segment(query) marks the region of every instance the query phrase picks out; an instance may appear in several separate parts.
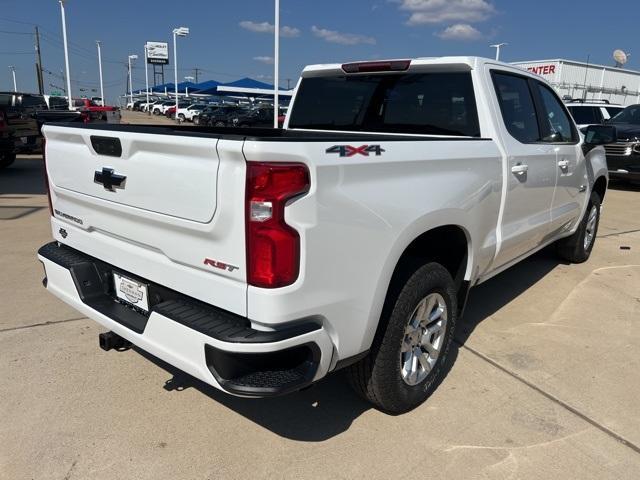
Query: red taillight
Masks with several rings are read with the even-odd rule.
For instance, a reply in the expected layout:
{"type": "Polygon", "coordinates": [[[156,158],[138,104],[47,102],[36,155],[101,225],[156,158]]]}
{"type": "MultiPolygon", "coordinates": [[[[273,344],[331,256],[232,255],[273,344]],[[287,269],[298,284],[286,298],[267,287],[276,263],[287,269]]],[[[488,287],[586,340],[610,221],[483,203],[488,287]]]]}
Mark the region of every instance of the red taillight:
{"type": "Polygon", "coordinates": [[[358,62],[343,64],[342,68],[345,73],[364,73],[377,72],[400,71],[407,71],[411,63],[411,60],[391,60],[389,61],[358,62]]]}
{"type": "Polygon", "coordinates": [[[300,258],[300,240],[298,232],[285,222],[285,206],[288,200],[307,192],[310,187],[309,171],[305,165],[290,163],[269,163],[247,162],[246,196],[247,280],[250,285],[265,288],[277,288],[292,284],[298,278],[300,258]]]}
{"type": "Polygon", "coordinates": [[[51,217],[54,216],[53,212],[50,188],[47,169],[46,154],[46,140],[44,137],[42,140],[42,152],[44,167],[44,174],[45,186],[48,199],[48,204],[51,217]]]}

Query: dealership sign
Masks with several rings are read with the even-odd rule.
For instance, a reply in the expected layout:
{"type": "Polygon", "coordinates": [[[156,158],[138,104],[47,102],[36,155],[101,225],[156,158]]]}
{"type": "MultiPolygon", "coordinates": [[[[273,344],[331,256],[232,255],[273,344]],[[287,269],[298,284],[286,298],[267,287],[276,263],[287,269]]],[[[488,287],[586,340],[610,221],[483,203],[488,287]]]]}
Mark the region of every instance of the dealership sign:
{"type": "Polygon", "coordinates": [[[555,74],[556,72],[556,65],[550,64],[552,65],[544,65],[528,67],[527,70],[535,74],[542,75],[546,75],[555,74]]]}
{"type": "Polygon", "coordinates": [[[168,50],[168,44],[161,42],[146,42],[147,59],[147,63],[152,64],[158,64],[165,65],[169,63],[168,50]]]}

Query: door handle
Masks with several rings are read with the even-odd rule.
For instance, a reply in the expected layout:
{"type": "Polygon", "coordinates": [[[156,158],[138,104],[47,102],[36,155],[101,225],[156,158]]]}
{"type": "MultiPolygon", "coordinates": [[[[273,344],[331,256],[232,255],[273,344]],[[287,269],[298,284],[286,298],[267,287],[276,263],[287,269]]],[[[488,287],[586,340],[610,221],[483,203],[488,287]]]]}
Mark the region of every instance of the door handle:
{"type": "Polygon", "coordinates": [[[558,162],[558,166],[562,169],[565,169],[569,167],[569,161],[565,159],[558,162]]]}
{"type": "Polygon", "coordinates": [[[528,165],[524,164],[518,164],[513,166],[512,165],[511,172],[515,174],[521,175],[525,174],[528,170],[528,165]]]}

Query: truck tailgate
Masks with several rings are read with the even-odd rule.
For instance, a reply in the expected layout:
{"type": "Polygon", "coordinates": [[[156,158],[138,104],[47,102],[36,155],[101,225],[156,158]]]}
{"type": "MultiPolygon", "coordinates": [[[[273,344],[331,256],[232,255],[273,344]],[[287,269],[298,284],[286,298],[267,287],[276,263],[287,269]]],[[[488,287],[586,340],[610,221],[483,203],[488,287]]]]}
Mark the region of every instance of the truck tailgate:
{"type": "Polygon", "coordinates": [[[244,228],[244,196],[246,164],[242,152],[242,141],[221,140],[214,135],[191,135],[142,133],[126,126],[108,129],[46,125],[44,131],[46,142],[46,164],[54,216],[54,237],[62,243],[154,282],[201,300],[241,314],[246,310],[246,271],[244,228]],[[96,137],[108,143],[119,142],[122,151],[105,149],[96,143],[96,137]],[[221,268],[222,264],[234,268],[221,268]]]}
{"type": "Polygon", "coordinates": [[[133,133],[124,131],[117,133],[59,127],[46,127],[47,155],[56,160],[49,167],[49,179],[57,188],[103,200],[108,203],[117,203],[148,211],[202,223],[209,223],[215,214],[217,177],[219,160],[216,151],[217,138],[199,138],[133,133]],[[96,171],[102,173],[102,169],[111,169],[114,174],[127,177],[122,187],[106,188],[105,184],[94,181],[96,171]],[[99,155],[92,144],[92,136],[94,142],[120,144],[122,153],[118,156],[99,155]]]}

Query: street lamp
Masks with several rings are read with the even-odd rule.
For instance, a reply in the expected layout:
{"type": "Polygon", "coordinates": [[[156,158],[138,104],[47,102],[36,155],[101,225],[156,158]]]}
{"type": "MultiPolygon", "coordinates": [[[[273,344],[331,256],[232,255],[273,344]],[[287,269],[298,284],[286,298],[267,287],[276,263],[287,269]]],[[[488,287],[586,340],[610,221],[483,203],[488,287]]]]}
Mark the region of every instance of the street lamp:
{"type": "Polygon", "coordinates": [[[106,103],[104,95],[103,78],[102,66],[101,51],[101,43],[100,41],[96,41],[98,56],[99,70],[100,90],[101,96],[102,106],[106,106],[106,103]]]}
{"type": "Polygon", "coordinates": [[[496,61],[499,61],[500,57],[500,50],[502,46],[505,46],[509,44],[507,43],[500,43],[498,44],[490,45],[491,48],[496,48],[496,58],[495,56],[496,61]]]}
{"type": "Polygon", "coordinates": [[[14,92],[17,92],[17,85],[16,78],[15,67],[13,66],[9,66],[10,71],[11,69],[13,80],[14,92]]]}
{"type": "Polygon", "coordinates": [[[178,107],[178,76],[177,53],[177,36],[186,37],[189,33],[189,27],[180,27],[173,29],[173,40],[174,62],[174,70],[175,92],[175,97],[176,113],[175,118],[178,123],[178,117],[177,113],[178,107]]]}
{"type": "Polygon", "coordinates": [[[68,105],[69,110],[73,110],[73,105],[71,87],[71,83],[69,63],[68,47],[66,25],[66,21],[65,8],[64,4],[65,0],[59,0],[60,5],[61,9],[61,16],[63,35],[64,54],[65,58],[66,76],[67,89],[68,105]]]}
{"type": "Polygon", "coordinates": [[[132,67],[131,60],[135,60],[139,57],[136,55],[128,55],[129,79],[130,100],[130,102],[132,105],[132,110],[133,108],[133,100],[132,81],[132,67]]]}
{"type": "Polygon", "coordinates": [[[151,116],[151,110],[149,105],[150,101],[149,95],[150,95],[149,89],[148,68],[148,46],[146,43],[144,47],[145,57],[145,72],[146,94],[146,108],[149,116],[150,114],[151,116]]]}

